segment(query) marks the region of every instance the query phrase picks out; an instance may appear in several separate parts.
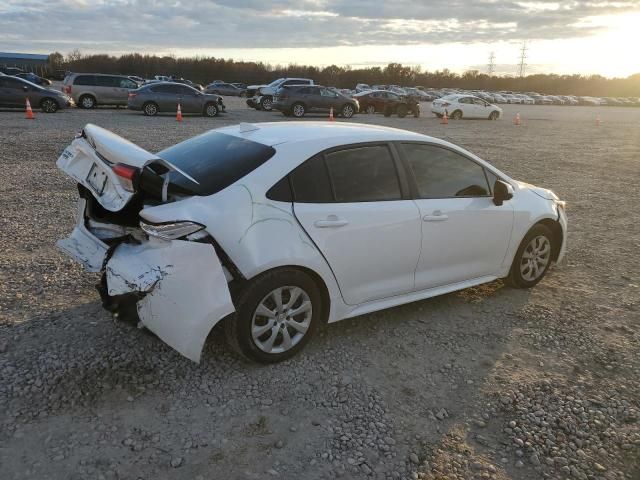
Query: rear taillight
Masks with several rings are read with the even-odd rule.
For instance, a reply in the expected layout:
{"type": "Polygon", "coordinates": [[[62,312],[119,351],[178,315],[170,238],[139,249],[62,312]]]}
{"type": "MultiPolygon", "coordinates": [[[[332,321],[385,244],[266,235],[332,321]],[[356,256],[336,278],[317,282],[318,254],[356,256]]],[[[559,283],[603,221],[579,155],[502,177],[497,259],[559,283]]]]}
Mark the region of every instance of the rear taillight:
{"type": "Polygon", "coordinates": [[[128,93],[128,98],[131,99],[137,96],[137,93],[131,92],[128,93]]]}
{"type": "Polygon", "coordinates": [[[71,94],[72,90],[72,87],[69,85],[63,87],[63,92],[67,94],[71,94]]]}
{"type": "Polygon", "coordinates": [[[115,164],[112,168],[113,172],[122,179],[121,183],[126,190],[132,192],[136,191],[134,185],[138,175],[139,171],[137,168],[128,165],[122,164],[115,164]]]}

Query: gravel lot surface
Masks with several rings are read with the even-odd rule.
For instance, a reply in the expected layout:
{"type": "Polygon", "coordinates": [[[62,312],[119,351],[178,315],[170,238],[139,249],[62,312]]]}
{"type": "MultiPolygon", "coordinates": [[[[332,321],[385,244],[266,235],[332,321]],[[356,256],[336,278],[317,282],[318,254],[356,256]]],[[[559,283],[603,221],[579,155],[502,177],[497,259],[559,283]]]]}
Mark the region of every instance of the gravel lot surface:
{"type": "Polygon", "coordinates": [[[76,186],[55,168],[55,160],[79,129],[88,121],[109,128],[153,152],[214,127],[245,121],[284,120],[281,114],[251,111],[236,99],[227,99],[229,113],[214,119],[188,116],[178,125],[172,115],[150,118],[122,109],[70,110],[26,121],[22,112],[0,111],[0,206],[0,476],[4,479],[336,479],[472,479],[640,479],[640,109],[542,106],[505,106],[505,118],[496,122],[462,120],[443,126],[426,112],[421,119],[360,115],[353,120],[414,130],[453,141],[477,153],[515,178],[553,189],[568,203],[570,234],[567,266],[554,268],[542,283],[530,291],[506,289],[501,281],[323,327],[301,355],[279,365],[261,366],[245,362],[230,353],[219,331],[211,335],[200,365],[189,362],[146,331],[113,319],[101,309],[94,283],[98,280],[58,252],[53,243],[72,230],[76,186]],[[523,127],[511,124],[517,110],[522,114],[523,127]]]}

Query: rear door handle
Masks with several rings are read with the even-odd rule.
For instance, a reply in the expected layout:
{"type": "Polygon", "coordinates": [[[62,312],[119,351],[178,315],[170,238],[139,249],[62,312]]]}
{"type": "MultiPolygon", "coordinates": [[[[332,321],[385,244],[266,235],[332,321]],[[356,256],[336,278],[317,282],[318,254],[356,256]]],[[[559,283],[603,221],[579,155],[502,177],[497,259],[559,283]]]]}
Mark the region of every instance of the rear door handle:
{"type": "Polygon", "coordinates": [[[349,223],[347,220],[338,218],[334,215],[329,215],[326,220],[318,220],[314,222],[315,227],[320,228],[336,228],[344,226],[349,223]]]}

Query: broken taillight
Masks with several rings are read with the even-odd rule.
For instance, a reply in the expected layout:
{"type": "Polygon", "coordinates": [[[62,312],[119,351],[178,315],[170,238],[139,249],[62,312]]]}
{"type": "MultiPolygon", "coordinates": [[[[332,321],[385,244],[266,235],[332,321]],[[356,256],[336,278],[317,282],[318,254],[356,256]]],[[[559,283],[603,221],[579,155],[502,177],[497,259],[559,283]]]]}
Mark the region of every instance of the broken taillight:
{"type": "Polygon", "coordinates": [[[121,178],[121,183],[125,189],[133,193],[135,190],[134,184],[136,179],[139,172],[137,168],[124,164],[118,164],[113,165],[112,170],[117,176],[121,178]]]}

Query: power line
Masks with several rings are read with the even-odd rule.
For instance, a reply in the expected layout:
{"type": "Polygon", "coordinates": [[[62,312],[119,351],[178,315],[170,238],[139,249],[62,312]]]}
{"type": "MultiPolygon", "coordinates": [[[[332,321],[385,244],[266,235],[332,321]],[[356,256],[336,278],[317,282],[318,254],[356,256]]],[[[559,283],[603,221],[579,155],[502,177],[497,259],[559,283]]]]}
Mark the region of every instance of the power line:
{"type": "Polygon", "coordinates": [[[489,56],[488,71],[488,75],[492,76],[494,74],[495,70],[495,52],[491,51],[489,56]]]}
{"type": "Polygon", "coordinates": [[[526,65],[525,61],[527,57],[526,52],[527,52],[527,48],[526,39],[522,44],[520,51],[519,75],[519,76],[524,78],[526,69],[526,65]]]}

